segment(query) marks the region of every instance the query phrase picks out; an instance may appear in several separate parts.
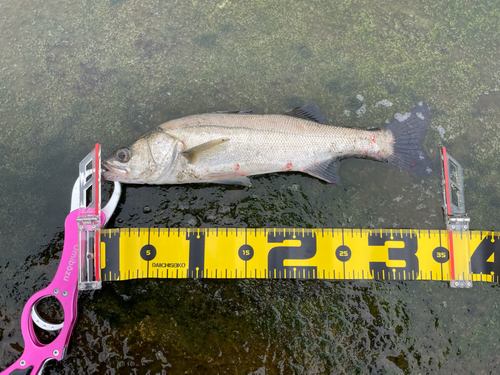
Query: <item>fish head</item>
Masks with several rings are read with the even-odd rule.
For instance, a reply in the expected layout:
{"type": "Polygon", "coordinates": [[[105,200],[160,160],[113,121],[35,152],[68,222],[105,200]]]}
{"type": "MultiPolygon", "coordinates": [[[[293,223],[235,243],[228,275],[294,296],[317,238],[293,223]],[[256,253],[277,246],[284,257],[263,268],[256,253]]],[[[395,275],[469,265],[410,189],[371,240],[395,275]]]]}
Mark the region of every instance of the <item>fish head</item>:
{"type": "Polygon", "coordinates": [[[162,130],[155,130],[144,135],[128,146],[121,148],[106,158],[102,163],[103,168],[102,177],[107,180],[125,183],[150,184],[155,184],[163,176],[167,175],[173,164],[177,156],[182,149],[182,143],[175,137],[170,135],[162,130]]]}

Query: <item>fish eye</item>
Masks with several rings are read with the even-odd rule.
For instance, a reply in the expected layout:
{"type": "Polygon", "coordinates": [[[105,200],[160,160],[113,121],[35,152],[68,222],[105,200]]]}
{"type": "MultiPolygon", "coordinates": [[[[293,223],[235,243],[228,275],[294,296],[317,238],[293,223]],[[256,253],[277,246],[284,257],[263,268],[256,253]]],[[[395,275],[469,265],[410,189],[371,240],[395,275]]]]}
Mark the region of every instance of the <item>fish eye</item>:
{"type": "Polygon", "coordinates": [[[131,152],[129,148],[125,147],[117,151],[116,156],[119,161],[124,163],[129,161],[130,160],[131,152]]]}

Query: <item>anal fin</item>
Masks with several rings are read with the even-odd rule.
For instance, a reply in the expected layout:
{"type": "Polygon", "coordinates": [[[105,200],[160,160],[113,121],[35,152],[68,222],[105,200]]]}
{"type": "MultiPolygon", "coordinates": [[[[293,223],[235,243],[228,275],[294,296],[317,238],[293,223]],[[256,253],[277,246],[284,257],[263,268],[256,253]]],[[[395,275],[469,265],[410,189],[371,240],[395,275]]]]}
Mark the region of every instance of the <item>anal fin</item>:
{"type": "Polygon", "coordinates": [[[215,180],[213,181],[214,183],[230,185],[239,185],[249,187],[251,187],[251,182],[249,178],[244,176],[240,176],[242,177],[234,177],[226,179],[219,180],[215,180]]]}
{"type": "Polygon", "coordinates": [[[340,183],[339,168],[339,162],[337,158],[332,159],[328,160],[310,168],[304,171],[306,173],[317,178],[325,181],[331,183],[338,184],[340,183]]]}
{"type": "Polygon", "coordinates": [[[216,174],[208,175],[206,180],[204,182],[220,184],[231,185],[239,185],[244,186],[251,187],[251,182],[249,178],[245,176],[236,176],[233,174],[228,174],[222,173],[224,174],[216,174]]]}

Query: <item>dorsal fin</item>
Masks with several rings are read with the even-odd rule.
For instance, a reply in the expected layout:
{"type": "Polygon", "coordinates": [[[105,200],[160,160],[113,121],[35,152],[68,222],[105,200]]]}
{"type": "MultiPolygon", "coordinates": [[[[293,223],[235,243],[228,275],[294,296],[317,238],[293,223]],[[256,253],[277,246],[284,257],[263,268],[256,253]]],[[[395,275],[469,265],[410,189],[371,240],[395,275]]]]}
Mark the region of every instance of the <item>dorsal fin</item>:
{"type": "Polygon", "coordinates": [[[234,111],[236,110],[230,110],[226,111],[217,111],[213,113],[222,114],[253,114],[252,110],[234,111]]]}
{"type": "Polygon", "coordinates": [[[283,114],[290,116],[312,121],[322,124],[328,124],[328,123],[324,114],[318,106],[314,103],[310,103],[300,107],[298,107],[287,111],[283,114]]]}

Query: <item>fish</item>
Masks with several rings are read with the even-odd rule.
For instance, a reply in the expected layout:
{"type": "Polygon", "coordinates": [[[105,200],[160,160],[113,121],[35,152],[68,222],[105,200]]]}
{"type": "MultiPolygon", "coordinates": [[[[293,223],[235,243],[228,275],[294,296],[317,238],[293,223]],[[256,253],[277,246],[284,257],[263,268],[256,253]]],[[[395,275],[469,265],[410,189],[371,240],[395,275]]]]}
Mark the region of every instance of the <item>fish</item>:
{"type": "Polygon", "coordinates": [[[276,172],[302,172],[329,183],[340,184],[339,161],[349,157],[366,158],[387,163],[408,172],[427,177],[432,171],[432,163],[422,146],[431,118],[429,105],[421,103],[408,112],[377,128],[359,129],[329,125],[324,114],[316,104],[310,103],[279,114],[254,114],[249,111],[228,111],[193,115],[172,120],[162,124],[142,136],[133,143],[114,152],[102,162],[102,177],[107,180],[133,184],[169,184],[212,183],[251,186],[250,176],[276,172]]]}

